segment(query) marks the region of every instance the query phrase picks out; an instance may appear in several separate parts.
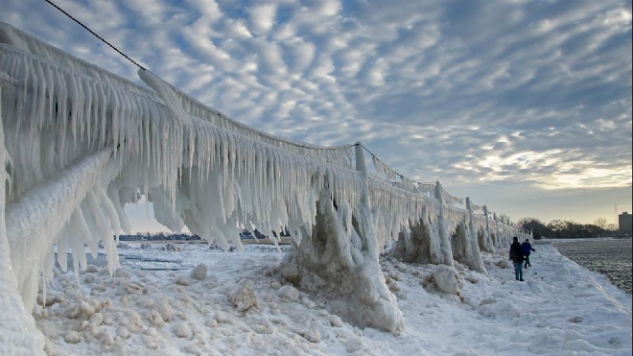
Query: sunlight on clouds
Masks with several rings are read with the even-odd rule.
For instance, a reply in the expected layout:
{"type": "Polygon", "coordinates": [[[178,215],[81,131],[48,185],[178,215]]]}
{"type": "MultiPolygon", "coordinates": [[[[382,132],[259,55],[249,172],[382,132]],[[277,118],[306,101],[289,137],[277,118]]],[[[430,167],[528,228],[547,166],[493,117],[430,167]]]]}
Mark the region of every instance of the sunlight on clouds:
{"type": "Polygon", "coordinates": [[[615,10],[609,11],[604,15],[602,19],[603,23],[607,26],[612,26],[621,31],[622,30],[630,29],[632,21],[632,13],[630,7],[628,8],[623,8],[615,10]]]}
{"type": "MultiPolygon", "coordinates": [[[[511,154],[505,157],[494,155],[488,155],[474,165],[477,166],[490,169],[494,173],[506,172],[509,168],[515,170],[527,170],[541,166],[550,166],[556,164],[559,160],[560,150],[552,150],[544,152],[533,152],[535,151],[521,152],[511,154]]],[[[494,180],[498,175],[493,175],[488,176],[494,180]]]]}
{"type": "Polygon", "coordinates": [[[633,167],[624,167],[617,169],[599,169],[591,167],[592,161],[587,164],[583,165],[581,174],[572,174],[560,173],[544,179],[537,180],[538,186],[544,189],[552,190],[553,189],[570,189],[581,188],[586,189],[590,188],[595,189],[599,188],[630,187],[632,178],[631,171],[633,167]]]}
{"type": "Polygon", "coordinates": [[[621,167],[599,168],[595,162],[588,160],[565,161],[566,153],[561,150],[555,149],[542,152],[531,151],[515,153],[505,157],[490,155],[474,163],[474,167],[461,162],[455,165],[458,168],[477,171],[477,167],[489,169],[490,173],[479,177],[479,181],[496,181],[513,177],[522,178],[535,183],[539,188],[548,190],[590,188],[625,187],[631,185],[632,173],[631,174],[632,165],[621,167]],[[553,172],[546,174],[541,173],[544,167],[552,168],[553,172]]]}
{"type": "Polygon", "coordinates": [[[501,137],[497,138],[496,142],[501,143],[508,143],[510,142],[508,138],[505,136],[499,136],[501,137]]]}

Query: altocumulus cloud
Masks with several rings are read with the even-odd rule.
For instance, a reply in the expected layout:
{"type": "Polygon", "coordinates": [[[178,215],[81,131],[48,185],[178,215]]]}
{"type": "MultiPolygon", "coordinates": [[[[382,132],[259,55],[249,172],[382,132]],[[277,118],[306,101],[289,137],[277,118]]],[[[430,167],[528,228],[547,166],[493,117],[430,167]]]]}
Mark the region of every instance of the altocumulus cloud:
{"type": "MultiPolygon", "coordinates": [[[[629,188],[628,205],[631,200],[631,81],[631,2],[615,0],[487,1],[409,1],[349,0],[305,1],[153,0],[106,1],[56,0],[63,7],[149,69],[205,103],[240,121],[275,134],[322,145],[335,145],[362,141],[396,170],[419,181],[443,181],[447,186],[463,187],[489,184],[515,186],[536,190],[629,188]]],[[[75,55],[128,78],[135,78],[136,68],[41,0],[3,0],[0,18],[75,55]]]]}

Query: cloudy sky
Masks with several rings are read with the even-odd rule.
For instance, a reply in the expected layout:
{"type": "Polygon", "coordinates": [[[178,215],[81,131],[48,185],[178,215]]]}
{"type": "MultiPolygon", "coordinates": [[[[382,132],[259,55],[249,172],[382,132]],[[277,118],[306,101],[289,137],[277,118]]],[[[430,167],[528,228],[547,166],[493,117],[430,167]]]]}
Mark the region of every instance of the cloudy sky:
{"type": "MultiPolygon", "coordinates": [[[[396,0],[288,0],[266,1],[202,0],[53,0],[142,65],[204,103],[240,121],[274,134],[321,145],[338,145],[360,141],[395,170],[417,181],[439,181],[456,197],[470,196],[474,202],[514,218],[535,217],[547,222],[559,218],[588,224],[601,217],[615,223],[615,212],[631,211],[632,191],[632,1],[608,0],[473,0],[451,1],[396,0]]],[[[0,20],[38,37],[70,53],[127,78],[137,80],[136,67],[42,0],[1,0],[0,20]]]]}

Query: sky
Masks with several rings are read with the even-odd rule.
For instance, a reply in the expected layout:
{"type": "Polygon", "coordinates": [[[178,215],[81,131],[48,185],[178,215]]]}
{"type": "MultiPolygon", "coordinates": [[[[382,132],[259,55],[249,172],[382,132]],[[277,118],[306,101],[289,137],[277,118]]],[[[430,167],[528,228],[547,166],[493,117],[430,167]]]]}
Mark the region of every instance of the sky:
{"type": "MultiPolygon", "coordinates": [[[[209,106],[241,122],[276,135],[320,145],[342,145],[360,141],[395,171],[420,182],[440,181],[453,196],[464,197],[517,220],[531,216],[546,223],[557,218],[589,224],[602,217],[615,224],[617,212],[632,211],[632,1],[554,0],[463,1],[309,0],[247,1],[219,0],[131,0],[121,1],[53,0],[59,5],[141,65],[209,106]]],[[[0,19],[74,55],[124,77],[139,82],[134,65],[43,0],[2,0],[0,19]]],[[[148,221],[145,207],[130,212],[135,230],[156,230],[157,225],[148,221]]]]}

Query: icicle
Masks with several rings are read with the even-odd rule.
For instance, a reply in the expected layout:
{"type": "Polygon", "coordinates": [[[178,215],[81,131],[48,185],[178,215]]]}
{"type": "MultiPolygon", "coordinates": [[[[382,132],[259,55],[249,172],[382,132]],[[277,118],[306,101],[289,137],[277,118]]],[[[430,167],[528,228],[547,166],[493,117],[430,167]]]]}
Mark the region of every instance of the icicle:
{"type": "Polygon", "coordinates": [[[176,120],[183,124],[192,124],[188,114],[183,110],[181,102],[173,91],[170,85],[160,79],[147,70],[139,69],[138,72],[139,77],[149,86],[156,91],[163,100],[170,111],[176,120]]]}
{"type": "Polygon", "coordinates": [[[119,267],[118,256],[116,252],[116,247],[113,236],[107,227],[108,225],[95,196],[93,192],[88,192],[86,198],[87,206],[90,211],[91,215],[95,218],[100,237],[106,251],[106,256],[108,264],[108,270],[113,277],[115,269],[119,267]]]}
{"type": "Polygon", "coordinates": [[[62,232],[61,236],[58,241],[57,246],[57,260],[60,266],[62,271],[66,272],[67,270],[67,254],[68,242],[68,238],[64,233],[63,235],[64,230],[62,230],[62,232]]]}
{"type": "Polygon", "coordinates": [[[97,197],[103,210],[109,221],[111,230],[113,231],[115,235],[119,235],[121,232],[121,228],[117,211],[113,204],[107,196],[101,186],[98,183],[93,190],[97,197]]]}
{"type": "Polygon", "coordinates": [[[76,208],[71,217],[70,224],[72,228],[73,233],[79,238],[86,243],[93,257],[96,258],[98,253],[98,236],[91,238],[91,234],[88,225],[85,220],[83,213],[83,209],[81,205],[76,208]]]}
{"type": "Polygon", "coordinates": [[[73,269],[74,275],[78,285],[79,283],[79,270],[80,266],[87,267],[86,254],[83,243],[80,239],[72,238],[71,237],[70,242],[73,259],[73,269]]]}

